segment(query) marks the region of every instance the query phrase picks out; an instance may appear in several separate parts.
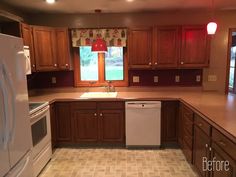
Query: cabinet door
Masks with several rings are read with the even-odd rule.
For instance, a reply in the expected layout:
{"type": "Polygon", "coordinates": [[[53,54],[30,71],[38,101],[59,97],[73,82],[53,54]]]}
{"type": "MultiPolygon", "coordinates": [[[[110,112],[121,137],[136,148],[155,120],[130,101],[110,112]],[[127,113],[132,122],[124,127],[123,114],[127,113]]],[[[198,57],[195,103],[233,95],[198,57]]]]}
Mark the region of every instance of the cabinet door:
{"type": "Polygon", "coordinates": [[[212,152],[211,156],[212,160],[214,158],[215,161],[222,162],[228,161],[229,163],[228,169],[218,170],[211,171],[211,177],[235,177],[236,175],[236,163],[234,158],[234,160],[216,144],[213,141],[212,146],[212,152]]]}
{"type": "Polygon", "coordinates": [[[45,27],[35,27],[34,25],[33,30],[34,43],[35,53],[35,57],[36,67],[37,71],[48,71],[57,70],[56,54],[55,39],[55,31],[53,28],[45,27]]]}
{"type": "Polygon", "coordinates": [[[128,49],[129,55],[129,67],[132,68],[150,68],[152,64],[152,32],[151,28],[147,28],[143,29],[131,29],[129,32],[129,39],[128,43],[129,51],[128,49]]]}
{"type": "Polygon", "coordinates": [[[51,136],[52,144],[52,148],[53,150],[56,146],[56,120],[55,113],[56,109],[55,111],[55,106],[54,104],[50,104],[50,116],[51,130],[51,136]]]}
{"type": "Polygon", "coordinates": [[[199,173],[202,177],[206,177],[208,176],[208,172],[207,171],[203,169],[203,160],[210,160],[209,152],[208,148],[210,147],[210,137],[207,136],[201,129],[196,126],[194,126],[194,138],[193,155],[193,163],[199,173]]]}
{"type": "Polygon", "coordinates": [[[100,131],[99,132],[100,136],[100,140],[103,142],[115,142],[120,143],[124,142],[124,111],[122,110],[101,110],[100,109],[99,114],[100,131]]]}
{"type": "Polygon", "coordinates": [[[32,29],[29,25],[22,23],[21,24],[21,32],[23,40],[23,42],[25,46],[29,46],[30,53],[31,67],[31,71],[34,72],[36,71],[36,68],[34,56],[34,49],[33,42],[32,29]]]}
{"type": "Polygon", "coordinates": [[[206,27],[204,26],[184,26],[182,29],[182,46],[181,50],[180,67],[207,67],[209,64],[209,38],[207,34],[206,27]]]}
{"type": "Polygon", "coordinates": [[[70,67],[70,57],[69,44],[68,33],[68,29],[66,28],[56,28],[55,32],[56,34],[56,45],[57,61],[59,69],[64,70],[68,70],[70,67]]]}
{"type": "Polygon", "coordinates": [[[177,67],[178,63],[179,53],[179,27],[174,26],[172,27],[158,27],[154,28],[154,41],[153,46],[154,44],[153,53],[153,61],[154,67],[161,68],[172,68],[177,67]]]}
{"type": "Polygon", "coordinates": [[[164,143],[168,143],[177,142],[177,129],[178,111],[178,101],[163,101],[162,104],[161,117],[161,121],[162,125],[161,128],[161,132],[162,142],[164,143]]]}
{"type": "Polygon", "coordinates": [[[181,102],[179,105],[178,123],[178,142],[180,147],[182,148],[183,146],[183,105],[181,102]]]}
{"type": "Polygon", "coordinates": [[[97,142],[98,138],[98,120],[96,110],[79,110],[77,109],[72,111],[73,125],[73,129],[74,141],[77,142],[97,142]]]}
{"type": "Polygon", "coordinates": [[[56,139],[58,143],[71,143],[72,141],[72,132],[71,119],[70,108],[70,104],[66,102],[64,103],[56,103],[56,135],[57,135],[56,139]]]}

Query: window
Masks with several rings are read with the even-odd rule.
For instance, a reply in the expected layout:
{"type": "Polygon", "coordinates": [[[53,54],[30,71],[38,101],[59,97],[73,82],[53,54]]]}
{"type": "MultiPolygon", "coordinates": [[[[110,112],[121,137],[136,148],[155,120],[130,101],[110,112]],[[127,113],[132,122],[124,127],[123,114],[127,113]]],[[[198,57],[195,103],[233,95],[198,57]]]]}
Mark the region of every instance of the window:
{"type": "Polygon", "coordinates": [[[107,81],[111,81],[113,86],[126,86],[128,85],[127,76],[127,71],[128,71],[126,62],[124,52],[125,51],[123,47],[108,47],[108,49],[107,53],[103,54],[99,54],[94,52],[91,52],[91,46],[82,46],[78,48],[77,48],[75,52],[75,85],[78,86],[104,86],[107,81]]]}
{"type": "Polygon", "coordinates": [[[231,51],[230,66],[229,81],[229,91],[235,92],[236,91],[235,84],[235,74],[236,76],[235,69],[235,64],[236,50],[236,46],[232,47],[231,46],[231,51]]]}

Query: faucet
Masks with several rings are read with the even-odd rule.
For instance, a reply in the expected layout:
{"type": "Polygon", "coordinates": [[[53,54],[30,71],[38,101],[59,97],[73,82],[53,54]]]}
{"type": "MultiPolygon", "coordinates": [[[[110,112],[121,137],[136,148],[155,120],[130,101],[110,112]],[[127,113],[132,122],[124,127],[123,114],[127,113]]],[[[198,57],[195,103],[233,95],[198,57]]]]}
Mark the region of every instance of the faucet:
{"type": "Polygon", "coordinates": [[[107,86],[105,86],[106,91],[109,92],[115,92],[115,88],[112,84],[111,86],[112,81],[107,81],[107,86]]]}

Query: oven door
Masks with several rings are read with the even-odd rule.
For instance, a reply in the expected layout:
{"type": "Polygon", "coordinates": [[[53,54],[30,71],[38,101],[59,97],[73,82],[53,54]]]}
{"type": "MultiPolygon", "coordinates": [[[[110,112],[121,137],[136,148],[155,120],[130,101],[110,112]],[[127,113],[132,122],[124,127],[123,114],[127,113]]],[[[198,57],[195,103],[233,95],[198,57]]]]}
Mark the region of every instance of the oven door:
{"type": "Polygon", "coordinates": [[[47,106],[38,111],[34,114],[30,116],[31,127],[32,137],[33,147],[32,154],[34,160],[40,152],[44,149],[51,140],[50,120],[50,117],[49,106],[47,106]]]}

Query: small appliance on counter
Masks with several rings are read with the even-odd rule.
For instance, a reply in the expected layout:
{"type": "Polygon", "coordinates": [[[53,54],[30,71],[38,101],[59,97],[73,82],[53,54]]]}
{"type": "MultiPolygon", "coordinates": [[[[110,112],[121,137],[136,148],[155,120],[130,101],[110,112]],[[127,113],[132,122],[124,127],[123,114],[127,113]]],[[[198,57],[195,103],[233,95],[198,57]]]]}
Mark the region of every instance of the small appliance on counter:
{"type": "Polygon", "coordinates": [[[52,153],[51,142],[51,134],[50,119],[50,115],[49,106],[48,102],[32,102],[30,103],[29,103],[31,131],[32,135],[33,148],[32,151],[33,165],[33,169],[34,177],[38,176],[38,175],[51,158],[52,153]]]}

